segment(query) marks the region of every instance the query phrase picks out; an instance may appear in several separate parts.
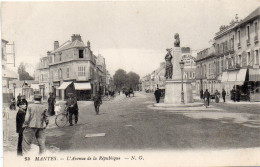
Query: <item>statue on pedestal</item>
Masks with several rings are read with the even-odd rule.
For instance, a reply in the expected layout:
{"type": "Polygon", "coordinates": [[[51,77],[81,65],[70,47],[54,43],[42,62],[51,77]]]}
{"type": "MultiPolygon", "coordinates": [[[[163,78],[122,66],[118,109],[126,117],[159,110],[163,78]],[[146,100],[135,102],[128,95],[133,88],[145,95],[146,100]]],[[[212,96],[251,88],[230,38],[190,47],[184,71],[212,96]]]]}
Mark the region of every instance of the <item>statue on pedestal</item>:
{"type": "Polygon", "coordinates": [[[177,32],[174,36],[175,42],[174,43],[174,47],[180,47],[180,41],[179,34],[177,32]]]}
{"type": "Polygon", "coordinates": [[[166,64],[165,71],[165,78],[168,79],[172,79],[173,71],[173,66],[171,61],[173,57],[172,58],[171,50],[173,49],[166,49],[167,53],[168,52],[165,57],[166,64]]]}

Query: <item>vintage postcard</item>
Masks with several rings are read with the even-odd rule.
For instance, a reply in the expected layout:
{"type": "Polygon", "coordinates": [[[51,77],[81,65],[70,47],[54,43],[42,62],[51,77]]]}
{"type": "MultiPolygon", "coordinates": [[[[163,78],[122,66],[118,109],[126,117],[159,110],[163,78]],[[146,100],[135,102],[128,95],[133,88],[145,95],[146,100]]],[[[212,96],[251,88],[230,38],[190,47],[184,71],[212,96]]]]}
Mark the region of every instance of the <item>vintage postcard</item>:
{"type": "Polygon", "coordinates": [[[4,167],[15,166],[29,167],[62,166],[121,166],[167,167],[178,166],[260,166],[260,35],[260,0],[173,0],[171,1],[55,1],[29,1],[31,2],[5,1],[1,3],[2,94],[1,98],[2,112],[2,157],[4,167]]]}

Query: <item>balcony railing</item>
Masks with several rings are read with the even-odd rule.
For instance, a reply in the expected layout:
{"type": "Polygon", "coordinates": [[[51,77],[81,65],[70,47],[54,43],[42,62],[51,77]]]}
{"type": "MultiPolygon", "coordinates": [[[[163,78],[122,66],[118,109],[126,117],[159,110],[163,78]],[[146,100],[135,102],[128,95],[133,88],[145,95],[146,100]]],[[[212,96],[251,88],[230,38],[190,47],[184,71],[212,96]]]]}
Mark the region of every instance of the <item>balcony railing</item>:
{"type": "Polygon", "coordinates": [[[256,43],[259,42],[258,35],[257,33],[254,38],[254,42],[256,43]]]}

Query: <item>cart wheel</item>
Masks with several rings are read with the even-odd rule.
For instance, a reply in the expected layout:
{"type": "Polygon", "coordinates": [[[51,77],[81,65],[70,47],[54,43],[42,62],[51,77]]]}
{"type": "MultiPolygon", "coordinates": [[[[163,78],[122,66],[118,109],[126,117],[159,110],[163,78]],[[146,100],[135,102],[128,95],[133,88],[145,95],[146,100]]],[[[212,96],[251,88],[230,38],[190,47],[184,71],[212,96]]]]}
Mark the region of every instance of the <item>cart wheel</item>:
{"type": "Polygon", "coordinates": [[[67,124],[68,120],[67,115],[63,113],[62,113],[58,115],[57,115],[55,119],[55,124],[59,127],[63,127],[67,124]]]}

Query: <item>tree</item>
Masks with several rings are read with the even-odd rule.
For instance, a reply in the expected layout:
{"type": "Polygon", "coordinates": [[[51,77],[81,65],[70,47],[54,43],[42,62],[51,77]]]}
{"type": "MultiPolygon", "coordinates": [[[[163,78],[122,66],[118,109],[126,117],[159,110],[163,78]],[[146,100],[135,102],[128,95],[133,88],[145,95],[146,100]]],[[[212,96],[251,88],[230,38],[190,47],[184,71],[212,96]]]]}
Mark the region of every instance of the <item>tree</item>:
{"type": "Polygon", "coordinates": [[[134,72],[129,72],[127,75],[127,83],[128,87],[130,87],[134,89],[138,86],[140,78],[140,76],[134,72]]]}
{"type": "Polygon", "coordinates": [[[115,85],[117,89],[122,89],[122,86],[123,88],[126,84],[127,80],[127,76],[126,71],[125,71],[122,69],[118,69],[115,73],[113,77],[114,81],[114,85],[115,85]]]}
{"type": "Polygon", "coordinates": [[[30,75],[26,70],[26,63],[25,65],[22,61],[22,64],[21,62],[18,68],[19,80],[33,80],[35,79],[31,76],[30,75]]]}

